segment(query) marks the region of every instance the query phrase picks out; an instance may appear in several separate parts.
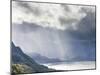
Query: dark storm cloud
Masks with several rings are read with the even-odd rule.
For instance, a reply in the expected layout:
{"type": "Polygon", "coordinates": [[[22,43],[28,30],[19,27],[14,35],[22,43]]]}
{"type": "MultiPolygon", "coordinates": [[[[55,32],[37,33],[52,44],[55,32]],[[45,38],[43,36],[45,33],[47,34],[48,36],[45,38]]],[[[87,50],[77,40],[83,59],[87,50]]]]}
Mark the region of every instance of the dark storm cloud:
{"type": "MultiPolygon", "coordinates": [[[[78,23],[77,28],[78,26],[78,30],[76,31],[70,30],[65,32],[70,32],[68,33],[72,36],[71,37],[82,40],[95,40],[96,38],[96,21],[95,23],[96,19],[95,16],[95,12],[88,12],[85,10],[83,11],[87,13],[87,15],[78,23]]],[[[83,9],[82,8],[82,10],[83,10],[83,9]]]]}
{"type": "MultiPolygon", "coordinates": [[[[95,22],[95,12],[93,13],[89,13],[79,22],[77,26],[78,28],[78,30],[74,30],[68,29],[63,31],[57,30],[55,30],[60,32],[58,33],[64,37],[61,38],[65,37],[68,37],[73,40],[95,40],[96,38],[96,33],[95,29],[96,31],[95,27],[96,29],[95,25],[96,27],[95,22]]],[[[22,24],[16,25],[18,24],[13,25],[13,28],[16,28],[17,31],[22,31],[20,32],[26,33],[33,32],[37,30],[39,31],[41,28],[47,30],[47,31],[52,30],[52,31],[54,30],[50,28],[48,29],[49,28],[44,28],[39,25],[35,24],[36,23],[23,22],[22,24]]],[[[60,21],[62,24],[63,26],[63,23],[71,24],[69,23],[73,22],[69,20],[69,22],[67,21],[62,17],[61,16],[60,21]]],[[[74,19],[73,20],[74,22],[74,19]]],[[[65,39],[66,41],[66,38],[65,39]]]]}
{"type": "Polygon", "coordinates": [[[24,33],[29,33],[37,30],[37,27],[39,30],[39,26],[37,24],[33,23],[24,22],[21,24],[13,24],[12,28],[16,30],[17,31],[24,33]]]}
{"type": "Polygon", "coordinates": [[[70,31],[68,32],[67,30],[68,34],[66,36],[69,34],[70,38],[74,39],[75,40],[95,40],[96,36],[95,35],[95,31],[92,31],[88,33],[83,33],[75,31],[73,32],[74,31],[70,31]]]}
{"type": "Polygon", "coordinates": [[[66,18],[60,16],[59,19],[59,23],[60,21],[61,25],[70,25],[78,20],[76,19],[70,19],[66,20],[66,18]]]}
{"type": "MultiPolygon", "coordinates": [[[[68,37],[72,39],[73,40],[95,40],[96,38],[96,32],[95,17],[95,12],[90,13],[92,12],[89,13],[89,11],[86,16],[77,24],[77,28],[79,29],[75,30],[70,29],[70,28],[63,31],[58,30],[56,30],[60,32],[60,35],[63,35],[64,33],[64,37],[68,37]]],[[[38,25],[34,23],[23,22],[22,24],[18,25],[13,25],[13,27],[20,31],[25,33],[29,32],[33,32],[37,30],[39,30],[39,28],[42,29],[40,28],[45,29],[39,25],[38,25]]],[[[59,18],[59,19],[63,26],[63,24],[70,24],[72,22],[72,18],[71,20],[67,20],[62,17],[59,18]]],[[[49,30],[54,30],[50,28],[49,29],[47,28],[44,28],[48,31],[49,30]]],[[[73,23],[75,21],[73,18],[73,23]]]]}
{"type": "Polygon", "coordinates": [[[37,16],[40,16],[41,15],[41,11],[38,7],[34,6],[31,6],[29,1],[27,4],[26,2],[17,2],[17,3],[20,8],[24,8],[23,11],[24,9],[27,14],[30,13],[32,13],[37,16]]]}
{"type": "Polygon", "coordinates": [[[89,32],[93,30],[95,30],[96,26],[95,28],[96,24],[95,26],[95,13],[88,13],[86,17],[85,17],[80,21],[78,26],[80,31],[83,31],[88,33],[89,32]]]}
{"type": "Polygon", "coordinates": [[[86,33],[86,38],[90,39],[88,38],[93,39],[95,39],[96,35],[95,37],[96,33],[96,19],[95,12],[88,12],[86,17],[81,20],[78,27],[79,27],[79,31],[81,32],[82,31],[85,35],[86,33]]]}
{"type": "Polygon", "coordinates": [[[95,45],[95,41],[74,41],[70,42],[70,44],[72,47],[73,52],[75,56],[72,60],[95,60],[95,50],[96,46],[95,45]]]}

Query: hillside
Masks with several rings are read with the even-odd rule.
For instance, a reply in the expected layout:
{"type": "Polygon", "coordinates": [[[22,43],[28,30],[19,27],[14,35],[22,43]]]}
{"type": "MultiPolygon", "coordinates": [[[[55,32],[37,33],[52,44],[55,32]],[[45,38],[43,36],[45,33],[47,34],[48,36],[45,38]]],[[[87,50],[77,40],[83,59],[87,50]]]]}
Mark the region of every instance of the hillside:
{"type": "Polygon", "coordinates": [[[24,53],[23,52],[20,47],[16,47],[13,42],[12,45],[12,49],[11,47],[12,51],[12,73],[22,74],[27,73],[33,73],[46,72],[51,72],[56,70],[50,69],[48,67],[41,65],[37,63],[30,57],[24,53]]]}

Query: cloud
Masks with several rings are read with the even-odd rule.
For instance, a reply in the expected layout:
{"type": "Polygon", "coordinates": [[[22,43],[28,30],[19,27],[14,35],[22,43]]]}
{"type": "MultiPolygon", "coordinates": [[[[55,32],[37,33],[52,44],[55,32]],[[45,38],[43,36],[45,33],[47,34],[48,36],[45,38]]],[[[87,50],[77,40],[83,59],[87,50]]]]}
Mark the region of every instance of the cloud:
{"type": "Polygon", "coordinates": [[[22,33],[28,33],[33,32],[39,29],[40,27],[41,29],[41,27],[34,23],[23,22],[22,24],[13,23],[12,29],[15,33],[15,31],[22,33]]]}
{"type": "MultiPolygon", "coordinates": [[[[54,4],[40,3],[28,2],[13,2],[12,5],[12,21],[13,23],[17,23],[22,24],[24,20],[26,22],[34,23],[38,24],[38,25],[43,27],[47,27],[63,30],[68,29],[70,28],[74,30],[77,30],[77,23],[87,15],[87,12],[85,8],[84,10],[85,5],[84,7],[75,5],[70,5],[54,4]]],[[[88,7],[88,9],[95,10],[92,7],[92,6],[86,6],[86,8],[88,7]]]]}
{"type": "Polygon", "coordinates": [[[31,4],[33,3],[20,2],[18,2],[17,5],[22,8],[24,8],[22,9],[26,11],[23,11],[27,14],[33,13],[33,15],[40,16],[42,14],[41,9],[40,10],[37,6],[33,5],[31,4]]]}
{"type": "Polygon", "coordinates": [[[17,30],[13,28],[12,34],[12,38],[15,44],[21,47],[24,52],[28,54],[36,52],[37,53],[41,53],[39,54],[44,55],[51,58],[69,59],[70,59],[80,56],[78,57],[82,56],[86,56],[90,57],[95,53],[91,53],[91,51],[95,52],[95,40],[94,41],[90,39],[87,39],[91,36],[90,35],[88,36],[82,34],[77,32],[71,32],[59,30],[52,29],[50,28],[46,28],[39,26],[38,27],[35,23],[34,25],[30,23],[23,23],[22,25],[15,25],[18,30],[17,30]],[[56,52],[56,57],[55,55],[56,52]],[[28,24],[28,26],[26,25],[28,24]],[[25,28],[24,26],[25,24],[25,28]],[[94,45],[92,45],[93,43],[94,45]]]}
{"type": "Polygon", "coordinates": [[[12,39],[16,45],[20,46],[24,51],[25,53],[38,52],[43,55],[50,57],[55,57],[63,59],[71,58],[79,56],[86,56],[90,55],[89,57],[94,54],[95,50],[95,34],[95,7],[93,6],[83,6],[71,5],[53,4],[42,3],[26,2],[13,2],[12,13],[12,24],[13,22],[12,29],[12,39]],[[56,52],[56,57],[55,55],[56,52]]]}
{"type": "Polygon", "coordinates": [[[66,4],[61,4],[61,5],[65,11],[70,12],[72,10],[68,7],[70,6],[66,4]]]}
{"type": "Polygon", "coordinates": [[[95,17],[95,12],[91,13],[92,12],[88,13],[87,13],[86,17],[85,17],[79,22],[78,27],[81,33],[81,31],[83,31],[88,33],[90,31],[95,29],[96,27],[96,17],[95,19],[96,15],[95,17]],[[85,30],[84,31],[84,29],[85,29],[85,30]]]}
{"type": "Polygon", "coordinates": [[[77,29],[79,30],[75,31],[66,31],[70,33],[68,34],[72,34],[70,35],[74,36],[74,39],[76,36],[77,39],[86,40],[95,40],[96,38],[96,19],[95,12],[87,12],[87,14],[77,25],[77,29]]]}

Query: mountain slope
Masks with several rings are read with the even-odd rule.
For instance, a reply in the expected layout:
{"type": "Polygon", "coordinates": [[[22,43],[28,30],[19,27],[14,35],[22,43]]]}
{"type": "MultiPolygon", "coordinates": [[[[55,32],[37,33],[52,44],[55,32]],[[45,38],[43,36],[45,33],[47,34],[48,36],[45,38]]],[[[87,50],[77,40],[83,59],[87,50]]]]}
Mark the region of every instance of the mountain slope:
{"type": "Polygon", "coordinates": [[[12,48],[11,46],[12,52],[12,73],[21,73],[19,74],[26,73],[32,73],[45,72],[56,71],[52,69],[50,69],[48,67],[41,65],[37,63],[30,57],[24,53],[22,51],[20,47],[16,47],[13,43],[12,41],[12,48]],[[27,71],[27,69],[28,69],[28,70],[27,71]]]}
{"type": "Polygon", "coordinates": [[[36,53],[32,53],[28,55],[37,62],[40,63],[50,63],[61,62],[61,60],[56,58],[49,58],[40,54],[36,53]]]}

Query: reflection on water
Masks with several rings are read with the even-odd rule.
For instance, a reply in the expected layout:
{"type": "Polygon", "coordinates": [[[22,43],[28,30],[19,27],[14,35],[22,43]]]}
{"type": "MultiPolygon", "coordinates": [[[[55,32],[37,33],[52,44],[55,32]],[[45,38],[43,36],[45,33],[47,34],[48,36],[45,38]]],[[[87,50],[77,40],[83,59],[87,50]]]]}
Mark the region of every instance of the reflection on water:
{"type": "Polygon", "coordinates": [[[82,61],[78,62],[60,62],[54,63],[42,64],[49,67],[50,68],[52,68],[58,70],[74,70],[87,69],[95,69],[95,61],[82,61]]]}

